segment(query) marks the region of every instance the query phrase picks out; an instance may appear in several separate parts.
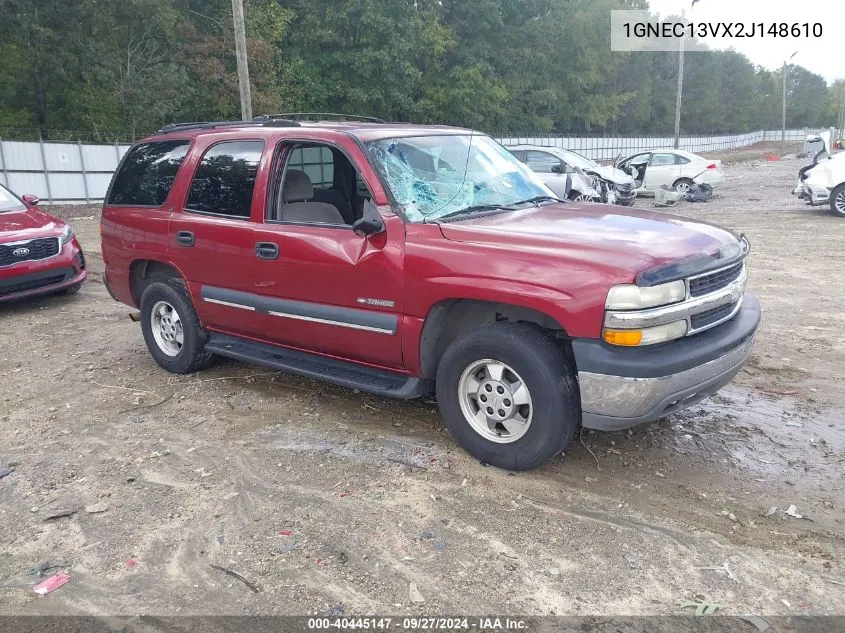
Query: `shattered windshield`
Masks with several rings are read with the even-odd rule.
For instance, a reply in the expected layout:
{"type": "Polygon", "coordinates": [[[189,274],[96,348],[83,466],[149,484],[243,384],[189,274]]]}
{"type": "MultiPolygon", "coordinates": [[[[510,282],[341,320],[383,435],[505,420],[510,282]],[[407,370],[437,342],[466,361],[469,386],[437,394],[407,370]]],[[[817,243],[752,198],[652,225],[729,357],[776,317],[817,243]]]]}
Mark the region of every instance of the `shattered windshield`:
{"type": "Polygon", "coordinates": [[[476,207],[505,206],[542,197],[555,196],[535,174],[497,143],[484,135],[436,135],[378,140],[367,143],[367,149],[372,160],[387,183],[396,201],[402,206],[409,221],[416,222],[430,221],[476,207]]]}

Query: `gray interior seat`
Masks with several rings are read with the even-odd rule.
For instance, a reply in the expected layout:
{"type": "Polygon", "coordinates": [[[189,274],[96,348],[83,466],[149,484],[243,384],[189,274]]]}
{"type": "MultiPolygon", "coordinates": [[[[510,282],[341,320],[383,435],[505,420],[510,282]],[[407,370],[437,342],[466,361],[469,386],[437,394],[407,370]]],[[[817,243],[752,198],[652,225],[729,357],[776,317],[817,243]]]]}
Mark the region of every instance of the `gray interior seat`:
{"type": "Polygon", "coordinates": [[[289,169],[286,174],[282,194],[283,199],[279,209],[279,221],[308,222],[335,224],[346,224],[339,210],[330,204],[321,202],[313,202],[314,189],[311,181],[307,174],[301,170],[289,169]]]}
{"type": "Polygon", "coordinates": [[[354,221],[351,207],[349,203],[341,192],[333,188],[315,188],[312,200],[314,202],[321,202],[329,204],[333,206],[339,210],[343,218],[345,223],[351,225],[354,221]]]}

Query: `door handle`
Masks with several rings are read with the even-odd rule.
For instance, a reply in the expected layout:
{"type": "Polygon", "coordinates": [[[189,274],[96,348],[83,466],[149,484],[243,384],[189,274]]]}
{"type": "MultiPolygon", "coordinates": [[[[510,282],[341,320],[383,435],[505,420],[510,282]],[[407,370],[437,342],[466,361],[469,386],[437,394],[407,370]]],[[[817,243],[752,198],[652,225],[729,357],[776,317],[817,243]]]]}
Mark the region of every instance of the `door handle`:
{"type": "Polygon", "coordinates": [[[193,232],[187,231],[178,231],[176,234],[176,241],[179,246],[188,247],[193,247],[195,243],[195,237],[193,232]]]}
{"type": "Polygon", "coordinates": [[[268,260],[276,260],[279,256],[279,248],[276,243],[268,242],[259,242],[255,244],[255,252],[258,258],[268,260]]]}

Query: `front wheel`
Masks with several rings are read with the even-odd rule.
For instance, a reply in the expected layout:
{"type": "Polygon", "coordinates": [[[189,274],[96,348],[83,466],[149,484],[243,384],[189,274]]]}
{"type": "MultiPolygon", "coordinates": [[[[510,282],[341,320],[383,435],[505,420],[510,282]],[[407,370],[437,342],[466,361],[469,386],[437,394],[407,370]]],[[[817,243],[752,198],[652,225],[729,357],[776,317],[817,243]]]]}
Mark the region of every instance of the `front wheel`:
{"type": "Polygon", "coordinates": [[[195,312],[189,296],[182,283],[174,278],[150,283],[144,290],[140,303],[142,332],[148,348],[155,361],[163,368],[172,373],[182,374],[195,372],[204,368],[208,365],[213,355],[205,350],[206,335],[195,312]]]}
{"type": "Polygon", "coordinates": [[[572,190],[567,197],[569,201],[574,202],[596,202],[597,200],[595,197],[580,193],[576,190],[572,190]]]}
{"type": "Polygon", "coordinates": [[[565,354],[543,331],[529,324],[498,323],[474,331],[452,343],[441,358],[436,380],[437,399],[445,425],[465,450],[481,461],[509,470],[522,470],[536,467],[567,447],[580,423],[580,401],[574,368],[565,354]]]}
{"type": "Polygon", "coordinates": [[[844,183],[837,186],[833,191],[830,198],[830,208],[833,213],[841,217],[845,217],[845,183],[844,183]]]}

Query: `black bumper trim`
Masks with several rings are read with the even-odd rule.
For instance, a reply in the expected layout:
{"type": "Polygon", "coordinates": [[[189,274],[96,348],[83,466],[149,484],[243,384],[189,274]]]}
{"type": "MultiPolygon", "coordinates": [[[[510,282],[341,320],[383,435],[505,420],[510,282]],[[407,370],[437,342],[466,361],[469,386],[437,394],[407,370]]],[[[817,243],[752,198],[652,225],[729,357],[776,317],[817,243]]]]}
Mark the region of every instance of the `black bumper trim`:
{"type": "Polygon", "coordinates": [[[103,284],[109,295],[112,299],[116,301],[120,301],[116,296],[113,291],[109,283],[107,273],[102,274],[102,280],[103,284]]]}
{"type": "Polygon", "coordinates": [[[16,294],[44,288],[46,293],[52,287],[63,283],[78,275],[73,267],[59,267],[42,271],[14,276],[0,279],[0,296],[16,294]],[[57,278],[47,285],[39,285],[39,282],[53,278],[57,278]]]}
{"type": "Polygon", "coordinates": [[[701,333],[659,345],[636,348],[615,347],[597,339],[576,339],[571,342],[578,371],[635,378],[653,378],[671,375],[688,370],[716,359],[740,345],[755,334],[760,322],[761,312],[759,301],[753,293],[747,292],[744,297],[742,306],[736,316],[721,325],[701,333]]]}

